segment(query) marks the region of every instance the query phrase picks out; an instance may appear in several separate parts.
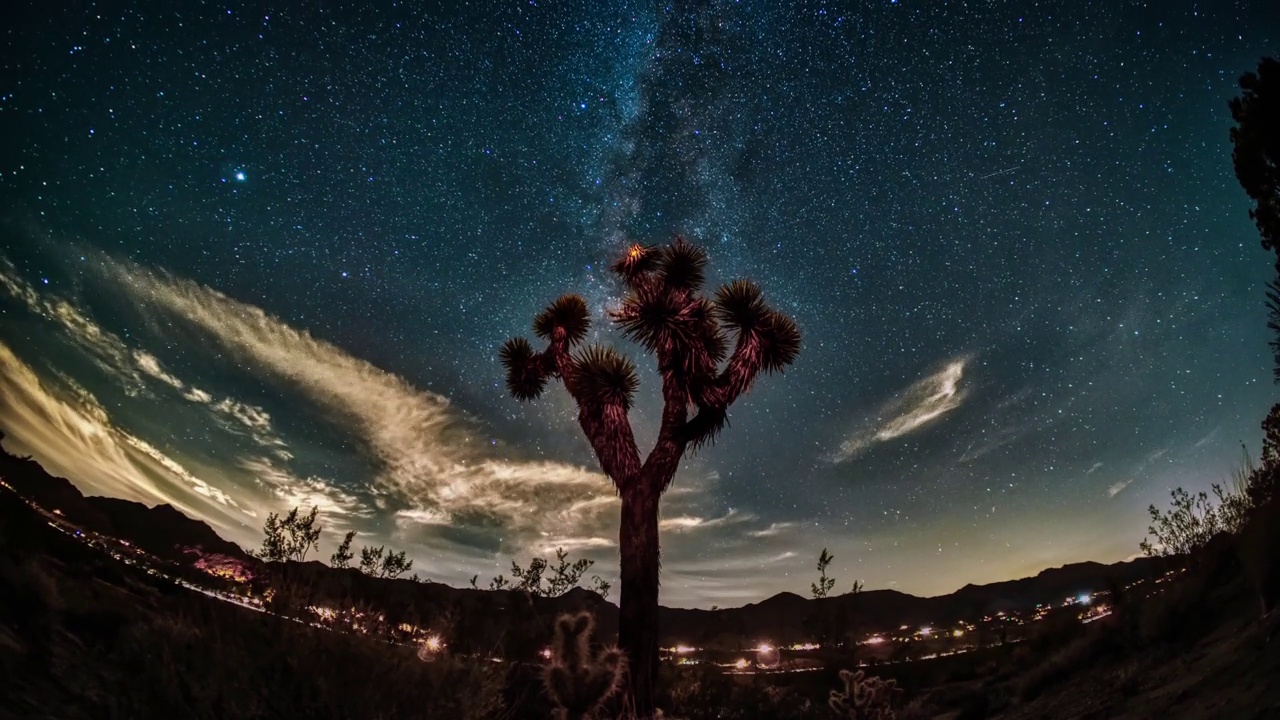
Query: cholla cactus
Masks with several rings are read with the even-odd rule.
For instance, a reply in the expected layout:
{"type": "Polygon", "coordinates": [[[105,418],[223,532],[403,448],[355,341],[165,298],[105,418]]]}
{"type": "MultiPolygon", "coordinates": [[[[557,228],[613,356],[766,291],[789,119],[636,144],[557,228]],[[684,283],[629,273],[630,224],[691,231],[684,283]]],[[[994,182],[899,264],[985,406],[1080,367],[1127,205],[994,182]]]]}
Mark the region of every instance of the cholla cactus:
{"type": "Polygon", "coordinates": [[[593,654],[588,646],[594,622],[591,614],[585,612],[575,615],[562,615],[557,620],[551,662],[544,673],[544,683],[550,699],[558,706],[555,715],[558,720],[583,720],[600,707],[602,703],[619,690],[626,665],[625,658],[620,649],[610,648],[593,654]]]}
{"type": "Polygon", "coordinates": [[[845,687],[843,693],[836,690],[830,692],[829,705],[838,715],[854,720],[895,720],[896,716],[893,706],[903,692],[897,685],[896,680],[884,680],[875,676],[866,676],[862,670],[852,672],[842,669],[839,674],[845,687]]]}

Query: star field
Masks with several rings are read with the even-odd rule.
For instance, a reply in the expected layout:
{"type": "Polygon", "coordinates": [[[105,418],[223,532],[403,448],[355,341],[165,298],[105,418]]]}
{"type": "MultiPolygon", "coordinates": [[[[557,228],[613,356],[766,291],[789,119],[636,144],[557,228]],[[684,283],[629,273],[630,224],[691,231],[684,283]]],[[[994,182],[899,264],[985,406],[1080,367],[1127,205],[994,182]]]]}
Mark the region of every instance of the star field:
{"type": "MultiPolygon", "coordinates": [[[[708,248],[713,282],[749,275],[805,332],[800,361],[735,405],[718,444],[687,460],[664,507],[664,603],[727,606],[805,587],[819,549],[832,548],[834,577],[928,595],[1085,559],[1116,561],[1136,552],[1149,502],[1225,479],[1272,402],[1263,292],[1268,268],[1231,168],[1227,105],[1239,76],[1280,45],[1280,18],[1268,2],[1037,2],[563,3],[524,0],[467,4],[378,2],[361,9],[292,3],[82,3],[71,9],[26,2],[0,9],[0,374],[13,401],[0,415],[9,448],[32,453],[90,491],[177,504],[248,546],[268,511],[319,501],[331,527],[406,549],[428,576],[455,584],[559,543],[615,567],[616,510],[563,391],[526,406],[505,396],[496,349],[560,292],[580,291],[599,317],[620,292],[605,266],[628,241],[662,242],[677,231],[708,248]]],[[[659,405],[654,363],[626,345],[644,371],[634,421],[644,446],[655,436],[659,405]]],[[[601,322],[598,338],[626,344],[601,322]]]]}

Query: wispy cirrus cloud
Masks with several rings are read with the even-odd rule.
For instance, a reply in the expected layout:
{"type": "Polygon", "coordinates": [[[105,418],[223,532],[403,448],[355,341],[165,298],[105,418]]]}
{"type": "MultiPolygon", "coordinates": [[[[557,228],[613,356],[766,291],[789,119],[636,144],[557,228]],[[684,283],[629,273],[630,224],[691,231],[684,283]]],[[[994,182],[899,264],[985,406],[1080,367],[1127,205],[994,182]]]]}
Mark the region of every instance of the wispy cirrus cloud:
{"type": "Polygon", "coordinates": [[[326,527],[330,529],[346,529],[354,518],[368,518],[373,516],[373,504],[366,498],[362,498],[327,479],[316,476],[300,477],[281,467],[270,457],[246,457],[240,459],[239,465],[261,484],[286,507],[317,507],[325,519],[326,527]]]}
{"type": "Polygon", "coordinates": [[[794,522],[774,522],[764,528],[748,532],[748,535],[758,538],[771,537],[777,536],[793,530],[800,525],[794,522]]]}
{"type": "Polygon", "coordinates": [[[751,521],[755,519],[754,515],[740,512],[735,509],[729,509],[724,515],[709,518],[691,515],[678,515],[659,519],[659,526],[661,530],[677,532],[685,532],[723,527],[723,526],[751,521]]]}
{"type": "Polygon", "coordinates": [[[1113,498],[1119,494],[1134,482],[1135,478],[1131,477],[1125,480],[1117,482],[1108,487],[1107,493],[1109,498],[1113,498]]]}
{"type": "Polygon", "coordinates": [[[225,427],[242,429],[258,443],[283,459],[289,459],[290,455],[284,442],[272,428],[270,415],[262,408],[227,397],[215,403],[213,394],[186,382],[167,369],[158,357],[142,348],[132,347],[119,336],[102,327],[86,312],[67,299],[43,294],[19,275],[10,261],[0,256],[0,286],[34,313],[54,321],[69,341],[90,358],[109,377],[113,378],[130,395],[151,395],[152,391],[145,379],[157,380],[163,388],[170,388],[189,402],[207,406],[225,427]]]}
{"type": "Polygon", "coordinates": [[[84,491],[137,501],[149,505],[168,504],[191,516],[207,519],[233,540],[244,541],[244,521],[256,514],[243,497],[237,499],[209,482],[151,444],[113,425],[107,411],[87,389],[65,376],[55,373],[60,388],[45,382],[4,343],[0,344],[0,422],[8,436],[6,443],[10,448],[37,456],[49,472],[72,479],[84,491]]]}
{"type": "Polygon", "coordinates": [[[409,382],[252,306],[195,283],[113,260],[103,260],[109,278],[147,308],[167,314],[202,331],[240,361],[287,382],[336,422],[351,426],[380,465],[373,480],[379,493],[389,493],[406,506],[397,517],[401,522],[419,520],[429,524],[494,524],[503,528],[505,541],[516,547],[537,543],[545,532],[571,537],[604,537],[618,510],[611,482],[599,471],[560,461],[523,458],[508,449],[491,445],[473,420],[454,407],[446,397],[414,387],[409,382]]]}
{"type": "Polygon", "coordinates": [[[937,372],[914,383],[882,408],[868,427],[856,432],[842,443],[834,455],[833,462],[842,462],[855,458],[876,444],[891,441],[914,432],[934,422],[961,405],[969,393],[962,385],[968,358],[962,357],[949,362],[937,372]]]}

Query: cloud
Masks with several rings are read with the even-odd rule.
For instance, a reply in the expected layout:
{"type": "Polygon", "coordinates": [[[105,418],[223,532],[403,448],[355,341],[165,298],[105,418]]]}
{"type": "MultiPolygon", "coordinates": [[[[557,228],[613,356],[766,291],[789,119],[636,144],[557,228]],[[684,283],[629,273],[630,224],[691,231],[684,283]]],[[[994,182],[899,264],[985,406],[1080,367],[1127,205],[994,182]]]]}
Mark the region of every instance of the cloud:
{"type": "Polygon", "coordinates": [[[798,524],[793,522],[773,522],[767,527],[759,530],[751,531],[748,534],[753,537],[760,538],[777,536],[798,526],[798,524]]]}
{"type": "Polygon", "coordinates": [[[117,336],[104,330],[80,310],[64,299],[43,297],[35,288],[20,277],[12,263],[6,258],[0,258],[0,284],[10,295],[24,304],[33,313],[56,323],[77,347],[81,348],[100,369],[117,380],[129,395],[136,395],[145,392],[145,383],[139,373],[139,368],[126,344],[117,336]]]}
{"type": "MultiPolygon", "coordinates": [[[[326,412],[331,420],[349,426],[366,444],[379,465],[374,481],[377,493],[385,493],[407,506],[396,516],[399,522],[499,525],[507,542],[519,546],[538,541],[545,530],[567,537],[602,537],[616,516],[618,502],[611,482],[598,471],[560,461],[522,458],[491,443],[475,422],[451,405],[446,397],[416,388],[404,380],[251,306],[195,283],[108,259],[103,262],[109,277],[144,306],[166,313],[205,332],[239,362],[285,381],[326,412]]],[[[268,418],[242,408],[224,410],[249,427],[268,418]]]]}
{"type": "Polygon", "coordinates": [[[725,515],[713,518],[706,518],[698,516],[682,515],[659,519],[660,530],[679,532],[683,532],[721,527],[730,524],[754,520],[755,516],[748,514],[740,513],[735,509],[730,509],[725,515]]]}
{"type": "Polygon", "coordinates": [[[294,456],[288,451],[286,443],[275,433],[270,416],[263,408],[227,397],[215,404],[209,394],[197,391],[201,394],[189,396],[184,394],[187,399],[208,405],[212,411],[221,415],[224,427],[239,433],[242,428],[259,445],[272,450],[279,459],[287,461],[294,456]]]}
{"type": "Polygon", "coordinates": [[[182,397],[192,402],[206,404],[212,402],[212,395],[205,391],[198,388],[193,387],[183,393],[182,397]]]}
{"type": "Polygon", "coordinates": [[[1131,477],[1129,479],[1117,482],[1110,486],[1107,491],[1108,497],[1113,498],[1123,491],[1131,484],[1134,482],[1135,478],[1131,477]]]}
{"type": "Polygon", "coordinates": [[[939,371],[914,383],[880,410],[870,428],[856,433],[844,441],[834,456],[833,461],[839,463],[855,458],[877,443],[887,442],[911,433],[935,421],[961,405],[968,393],[961,385],[968,359],[963,357],[951,361],[939,371]]]}
{"type": "Polygon", "coordinates": [[[272,429],[270,416],[264,409],[229,398],[214,404],[212,394],[187,383],[167,370],[156,355],[139,348],[131,348],[117,335],[101,327],[82,310],[65,299],[43,297],[39,291],[16,274],[16,270],[7,259],[0,258],[0,284],[14,297],[22,301],[31,312],[54,320],[72,342],[92,359],[97,366],[118,382],[129,395],[151,395],[144,378],[149,377],[179,392],[182,398],[197,404],[207,405],[212,412],[222,416],[223,427],[234,428],[243,426],[257,443],[272,450],[277,457],[287,460],[292,457],[285,444],[272,429]]]}
{"type": "Polygon", "coordinates": [[[1087,476],[1091,475],[1103,466],[1105,464],[1102,462],[1095,462],[1091,467],[1086,470],[1085,475],[1087,476]]]}
{"type": "Polygon", "coordinates": [[[263,457],[240,458],[239,465],[259,482],[286,507],[319,508],[321,515],[325,518],[326,528],[346,529],[353,517],[371,517],[373,513],[372,504],[337,486],[330,481],[317,476],[299,477],[287,470],[278,466],[272,459],[263,457]]]}
{"type": "Polygon", "coordinates": [[[144,373],[167,384],[176,389],[183,390],[186,384],[180,379],[164,370],[159,360],[154,355],[142,350],[134,350],[132,354],[135,365],[144,373]]]}
{"type": "Polygon", "coordinates": [[[36,455],[49,473],[73,479],[81,491],[138,501],[148,505],[168,504],[191,516],[207,519],[231,539],[243,539],[244,519],[254,514],[243,501],[208,483],[156,447],[112,425],[107,411],[87,389],[62,375],[53,374],[64,387],[57,388],[45,382],[5,344],[0,342],[0,422],[8,436],[5,444],[13,451],[36,455]]]}

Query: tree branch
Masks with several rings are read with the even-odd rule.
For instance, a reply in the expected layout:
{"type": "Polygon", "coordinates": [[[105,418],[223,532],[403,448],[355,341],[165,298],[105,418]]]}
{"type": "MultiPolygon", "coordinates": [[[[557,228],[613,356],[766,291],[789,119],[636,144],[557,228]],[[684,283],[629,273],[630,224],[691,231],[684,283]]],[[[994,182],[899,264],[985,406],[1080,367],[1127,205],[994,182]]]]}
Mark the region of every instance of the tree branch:
{"type": "Polygon", "coordinates": [[[605,403],[598,402],[583,386],[577,365],[569,350],[568,338],[562,333],[556,333],[544,354],[548,363],[559,377],[579,408],[578,423],[591,444],[604,472],[614,481],[615,486],[620,492],[630,485],[640,470],[640,456],[625,406],[621,401],[605,403]]]}

